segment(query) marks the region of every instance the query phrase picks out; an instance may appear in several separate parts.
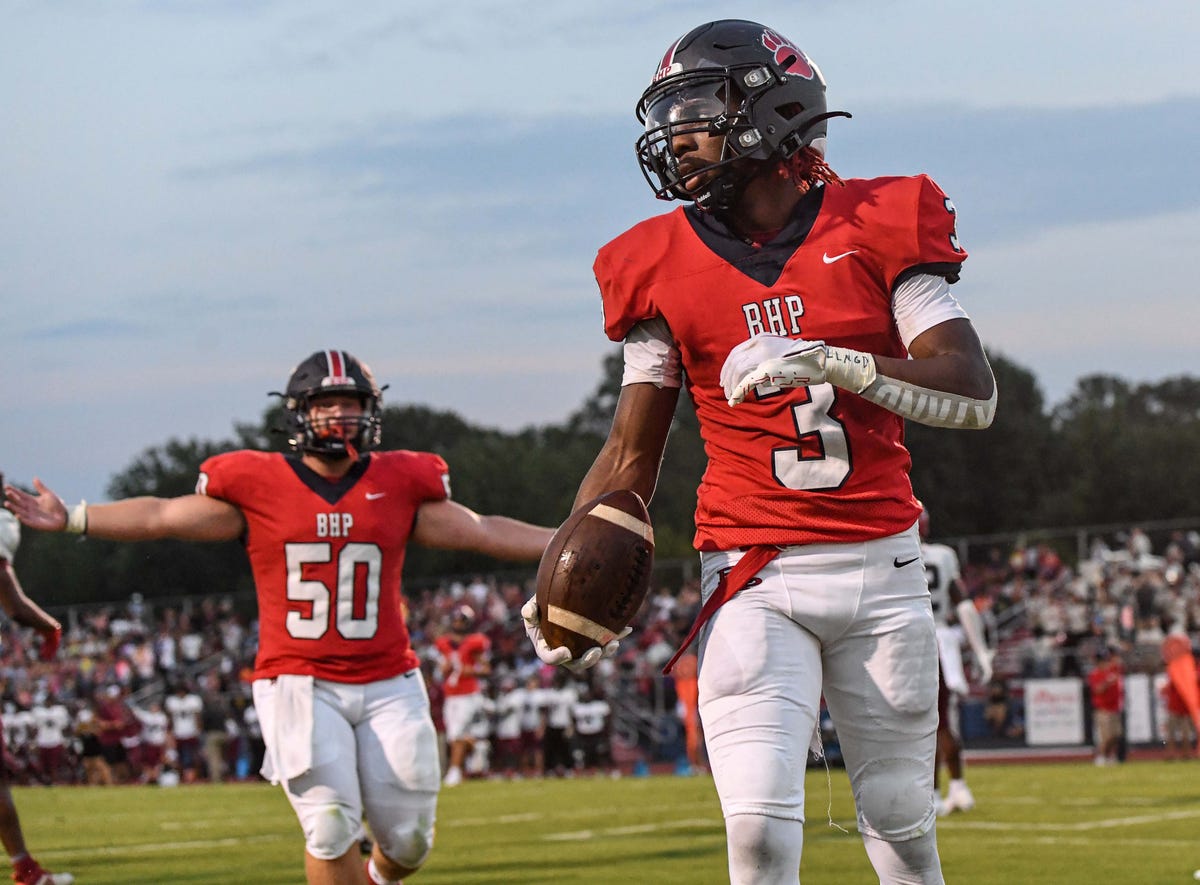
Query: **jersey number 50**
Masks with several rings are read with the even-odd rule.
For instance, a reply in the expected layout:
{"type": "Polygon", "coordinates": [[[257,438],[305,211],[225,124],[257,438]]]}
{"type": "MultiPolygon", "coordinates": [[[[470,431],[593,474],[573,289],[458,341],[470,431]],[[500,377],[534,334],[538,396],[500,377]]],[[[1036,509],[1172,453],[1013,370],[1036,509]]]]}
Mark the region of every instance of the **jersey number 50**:
{"type": "MultiPolygon", "coordinates": [[[[338,633],[343,639],[362,640],[373,638],[378,628],[382,553],[375,544],[347,543],[339,552],[337,560],[336,605],[335,625],[338,633]]],[[[326,542],[290,543],[285,545],[287,569],[287,599],[292,602],[311,603],[311,614],[307,616],[302,611],[292,610],[286,614],[286,627],[290,636],[300,639],[320,639],[328,632],[331,618],[331,598],[336,594],[324,582],[303,578],[304,565],[331,563],[332,545],[326,542]]]]}

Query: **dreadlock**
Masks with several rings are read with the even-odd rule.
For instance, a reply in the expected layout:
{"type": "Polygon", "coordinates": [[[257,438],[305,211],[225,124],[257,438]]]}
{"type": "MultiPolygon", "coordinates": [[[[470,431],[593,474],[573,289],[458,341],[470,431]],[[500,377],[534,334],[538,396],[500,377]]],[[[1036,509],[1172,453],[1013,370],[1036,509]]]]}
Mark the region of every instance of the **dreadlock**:
{"type": "Polygon", "coordinates": [[[799,151],[781,161],[779,173],[782,177],[788,178],[801,193],[806,193],[816,182],[822,182],[828,185],[844,185],[843,179],[826,163],[823,155],[809,144],[799,151]]]}

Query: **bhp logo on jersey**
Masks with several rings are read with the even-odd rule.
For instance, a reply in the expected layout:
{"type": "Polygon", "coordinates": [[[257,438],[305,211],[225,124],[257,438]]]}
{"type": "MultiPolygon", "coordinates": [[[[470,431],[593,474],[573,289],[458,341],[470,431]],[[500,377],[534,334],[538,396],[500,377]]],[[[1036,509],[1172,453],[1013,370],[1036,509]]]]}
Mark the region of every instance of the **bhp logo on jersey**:
{"type": "Polygon", "coordinates": [[[316,521],[317,537],[323,538],[327,537],[338,538],[349,537],[353,522],[353,516],[348,513],[330,512],[332,513],[316,513],[316,521]]]}
{"type": "Polygon", "coordinates": [[[785,37],[770,29],[763,29],[762,42],[765,48],[774,54],[774,59],[786,73],[793,74],[810,80],[814,78],[815,70],[802,51],[793,45],[785,37]]]}

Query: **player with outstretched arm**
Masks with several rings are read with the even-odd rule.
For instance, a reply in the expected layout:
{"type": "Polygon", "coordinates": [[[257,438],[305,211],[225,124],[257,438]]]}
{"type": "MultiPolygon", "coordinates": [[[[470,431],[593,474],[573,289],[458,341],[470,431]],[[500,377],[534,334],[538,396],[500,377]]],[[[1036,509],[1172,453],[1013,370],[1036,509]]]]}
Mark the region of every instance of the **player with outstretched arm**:
{"type": "Polygon", "coordinates": [[[35,495],[7,486],[7,504],[28,527],[127,541],[172,538],[199,541],[241,540],[247,548],[258,597],[260,636],[253,692],[266,746],[265,776],[282,785],[305,833],[305,869],[309,885],[393,883],[419,869],[432,849],[439,778],[438,744],[417,657],[410,645],[401,600],[401,575],[407,544],[475,551],[500,558],[535,561],[541,556],[553,530],[500,516],[482,516],[450,500],[448,467],[436,453],[373,450],[380,442],[381,391],[367,366],[342,350],[312,353],[293,370],[283,399],[293,432],[291,455],[245,450],[217,455],[203,462],[195,494],[174,498],[141,497],[105,504],[68,506],[37,479],[35,495]],[[376,843],[365,868],[359,854],[359,836],[364,813],[376,843]]]}

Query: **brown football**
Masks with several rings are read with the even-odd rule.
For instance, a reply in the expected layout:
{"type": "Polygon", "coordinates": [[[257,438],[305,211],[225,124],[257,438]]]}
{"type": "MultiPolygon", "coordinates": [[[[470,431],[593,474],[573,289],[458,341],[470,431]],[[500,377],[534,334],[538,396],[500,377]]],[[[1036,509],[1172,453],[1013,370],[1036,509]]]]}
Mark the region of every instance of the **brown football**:
{"type": "Polygon", "coordinates": [[[640,608],[650,587],[654,547],[653,531],[645,504],[636,492],[619,489],[600,496],[574,511],[555,533],[541,558],[536,584],[536,597],[543,636],[550,647],[567,646],[575,659],[592,647],[605,645],[620,634],[640,608]]]}

